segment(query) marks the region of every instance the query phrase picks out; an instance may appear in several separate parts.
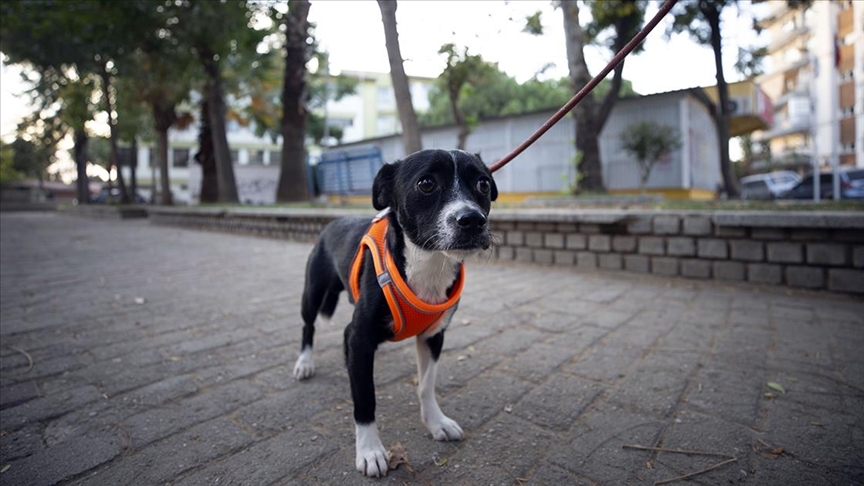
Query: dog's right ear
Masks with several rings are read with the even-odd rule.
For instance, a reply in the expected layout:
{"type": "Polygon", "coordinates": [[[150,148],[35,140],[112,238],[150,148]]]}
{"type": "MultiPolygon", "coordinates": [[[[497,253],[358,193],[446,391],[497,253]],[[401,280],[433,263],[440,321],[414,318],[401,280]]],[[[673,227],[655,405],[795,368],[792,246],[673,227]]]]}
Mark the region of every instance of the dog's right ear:
{"type": "Polygon", "coordinates": [[[385,163],[378,172],[373,183],[373,207],[377,210],[382,210],[388,207],[392,206],[393,188],[395,179],[396,169],[395,164],[387,164],[385,163]]]}

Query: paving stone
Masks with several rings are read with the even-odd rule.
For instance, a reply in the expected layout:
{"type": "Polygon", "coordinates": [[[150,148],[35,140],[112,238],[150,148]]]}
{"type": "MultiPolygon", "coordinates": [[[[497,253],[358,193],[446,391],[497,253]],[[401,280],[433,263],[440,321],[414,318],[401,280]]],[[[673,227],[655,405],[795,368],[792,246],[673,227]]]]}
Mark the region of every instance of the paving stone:
{"type": "Polygon", "coordinates": [[[650,257],[642,255],[624,255],[624,265],[626,270],[641,273],[648,273],[650,270],[650,257]]]}
{"type": "Polygon", "coordinates": [[[659,235],[677,235],[680,231],[680,218],[677,216],[669,216],[664,215],[660,216],[655,216],[653,220],[653,233],[659,235]]]}
{"type": "Polygon", "coordinates": [[[627,226],[627,230],[629,234],[640,235],[645,234],[649,234],[653,231],[652,217],[642,216],[644,217],[638,217],[629,222],[627,226]]]}
{"type": "Polygon", "coordinates": [[[525,242],[526,246],[537,248],[543,247],[544,234],[539,232],[529,232],[525,234],[525,242]]]}
{"type": "Polygon", "coordinates": [[[544,237],[544,246],[548,248],[555,248],[559,249],[565,247],[565,235],[561,233],[546,233],[544,237]]]}
{"type": "Polygon", "coordinates": [[[590,252],[584,252],[576,252],[576,262],[577,266],[583,268],[588,269],[597,268],[597,254],[590,252]]]}
{"type": "MultiPolygon", "coordinates": [[[[797,484],[859,484],[864,475],[858,456],[864,368],[861,352],[864,305],[858,296],[567,268],[498,263],[472,260],[460,309],[449,329],[439,364],[437,390],[442,409],[461,424],[467,435],[461,443],[436,443],[419,419],[413,342],[382,345],[376,358],[376,396],[384,445],[404,444],[411,466],[389,472],[387,484],[510,484],[522,481],[539,484],[652,484],[708,465],[711,459],[623,449],[624,443],[706,449],[735,454],[739,462],[693,478],[698,483],[797,484]],[[761,456],[758,439],[789,452],[773,459],[761,456]],[[769,380],[784,384],[788,393],[765,397],[769,380]]],[[[303,266],[311,244],[158,226],[147,222],[83,220],[62,215],[0,213],[0,370],[0,460],[3,484],[354,484],[367,481],[354,472],[354,443],[349,384],[343,360],[342,331],[354,309],[342,301],[330,326],[319,326],[316,335],[316,377],[303,383],[293,379],[292,370],[299,348],[303,266]],[[27,359],[9,346],[28,350],[36,364],[28,373],[27,359]]],[[[733,276],[753,278],[760,265],[782,265],[786,281],[823,287],[837,284],[839,268],[770,261],[773,245],[815,243],[819,240],[765,240],[766,262],[729,261],[725,240],[722,253],[711,265],[712,274],[724,262],[733,276]]],[[[561,231],[560,225],[510,222],[499,231],[544,232],[561,231]]],[[[622,254],[624,268],[650,270],[650,255],[622,254]]],[[[595,223],[592,235],[610,236],[613,251],[623,228],[595,223]]],[[[544,248],[565,260],[588,247],[588,237],[571,224],[584,243],[580,249],[544,248]]],[[[678,258],[681,275],[688,275],[701,258],[678,258]]],[[[317,231],[318,221],[298,223],[296,231],[317,231]]],[[[849,242],[846,257],[854,265],[858,243],[849,242]]],[[[595,266],[603,257],[586,251],[595,266]]],[[[681,218],[681,231],[686,235],[689,220],[681,218]]]]}
{"type": "Polygon", "coordinates": [[[615,270],[620,270],[622,267],[622,255],[615,253],[602,253],[598,255],[598,264],[600,268],[615,270]]]}
{"type": "Polygon", "coordinates": [[[587,248],[587,239],[586,235],[577,233],[575,234],[570,234],[566,235],[566,248],[573,250],[583,250],[587,248]]]}
{"type": "Polygon", "coordinates": [[[842,269],[828,269],[828,288],[832,290],[860,294],[864,293],[864,270],[842,269]]]}
{"type": "Polygon", "coordinates": [[[667,239],[667,253],[671,256],[695,256],[696,252],[696,246],[693,238],[685,237],[671,237],[667,239]]]}
{"type": "Polygon", "coordinates": [[[847,263],[847,245],[831,243],[809,243],[806,245],[807,263],[813,265],[833,265],[831,266],[844,265],[847,263]]]}
{"type": "Polygon", "coordinates": [[[525,238],[524,232],[515,230],[510,230],[506,232],[506,244],[510,246],[520,246],[524,244],[525,238]]]}
{"type": "Polygon", "coordinates": [[[665,245],[664,238],[653,236],[639,237],[639,248],[638,252],[641,254],[650,255],[665,255],[665,245]]]}
{"type": "Polygon", "coordinates": [[[818,267],[794,266],[789,265],[785,269],[786,282],[789,286],[815,289],[825,287],[825,270],[818,267]]]}
{"type": "Polygon", "coordinates": [[[685,277],[692,278],[706,279],[711,278],[711,273],[712,263],[709,261],[697,259],[681,259],[680,261],[681,275],[685,277]]]}
{"type": "Polygon", "coordinates": [[[612,237],[612,248],[615,252],[622,253],[631,253],[636,251],[637,245],[637,241],[636,237],[632,236],[622,235],[616,235],[612,237]]]}
{"type": "Polygon", "coordinates": [[[724,239],[701,239],[697,240],[698,254],[699,258],[724,259],[728,258],[728,242],[724,239]]]}
{"type": "Polygon", "coordinates": [[[608,235],[590,235],[588,241],[588,246],[589,250],[597,252],[606,252],[611,251],[611,237],[608,235]]]}
{"type": "Polygon", "coordinates": [[[728,261],[716,261],[712,263],[712,273],[715,279],[722,280],[736,280],[740,281],[745,279],[745,268],[743,263],[728,261]]]}
{"type": "Polygon", "coordinates": [[[803,263],[803,246],[799,243],[783,242],[781,243],[767,243],[766,246],[767,258],[769,262],[784,263],[803,263]]]}
{"type": "Polygon", "coordinates": [[[780,228],[755,228],[755,227],[751,229],[751,238],[758,240],[782,240],[786,239],[787,235],[785,230],[780,228]]]}
{"type": "Polygon", "coordinates": [[[679,270],[679,259],[670,257],[652,257],[651,262],[651,270],[653,274],[668,276],[673,276],[678,274],[679,270]]]}
{"type": "Polygon", "coordinates": [[[553,256],[554,262],[559,265],[568,266],[575,265],[576,261],[576,253],[572,251],[564,250],[555,250],[553,256]]]}
{"type": "Polygon", "coordinates": [[[742,261],[764,261],[764,244],[758,241],[744,240],[732,240],[729,242],[731,259],[742,261]]]}
{"type": "Polygon", "coordinates": [[[747,229],[741,227],[719,226],[715,226],[715,235],[719,237],[728,238],[746,238],[747,234],[747,229]]]}
{"type": "Polygon", "coordinates": [[[550,264],[554,263],[554,254],[552,250],[544,249],[534,249],[533,252],[533,259],[534,263],[550,265],[550,264]]]}
{"type": "Polygon", "coordinates": [[[712,234],[712,221],[710,217],[704,216],[686,216],[682,218],[683,228],[683,234],[694,236],[704,236],[712,234]]]}
{"type": "Polygon", "coordinates": [[[783,268],[781,265],[765,264],[749,263],[747,269],[747,280],[756,283],[779,284],[783,281],[783,268]]]}

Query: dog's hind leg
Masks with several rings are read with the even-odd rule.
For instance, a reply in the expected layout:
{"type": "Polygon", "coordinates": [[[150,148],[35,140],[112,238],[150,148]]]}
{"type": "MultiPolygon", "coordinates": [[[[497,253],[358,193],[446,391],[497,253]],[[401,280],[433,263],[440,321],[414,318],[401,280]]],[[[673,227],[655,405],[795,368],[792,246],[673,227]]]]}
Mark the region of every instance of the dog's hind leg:
{"type": "Polygon", "coordinates": [[[418,377],[419,382],[418,393],[421,409],[421,418],[436,441],[457,441],[463,439],[464,434],[457,422],[444,415],[439,406],[435,394],[435,387],[437,372],[437,362],[443,346],[444,331],[442,331],[429,338],[418,336],[416,342],[418,377]]]}
{"type": "Polygon", "coordinates": [[[293,372],[295,379],[303,380],[313,377],[315,370],[313,346],[316,319],[327,323],[335,310],[341,288],[331,286],[326,264],[326,260],[322,256],[317,246],[307,265],[307,277],[301,304],[301,315],[304,322],[302,337],[301,352],[295,364],[293,372]]]}

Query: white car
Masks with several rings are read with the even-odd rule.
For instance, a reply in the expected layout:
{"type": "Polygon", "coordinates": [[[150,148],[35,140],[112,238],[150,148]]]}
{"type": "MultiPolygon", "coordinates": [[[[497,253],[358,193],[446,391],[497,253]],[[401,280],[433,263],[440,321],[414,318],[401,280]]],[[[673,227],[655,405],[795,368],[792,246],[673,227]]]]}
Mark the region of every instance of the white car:
{"type": "Polygon", "coordinates": [[[741,198],[746,200],[761,199],[774,199],[780,197],[797,185],[801,181],[800,177],[797,173],[790,171],[777,171],[769,173],[748,176],[740,179],[741,191],[741,198]]]}

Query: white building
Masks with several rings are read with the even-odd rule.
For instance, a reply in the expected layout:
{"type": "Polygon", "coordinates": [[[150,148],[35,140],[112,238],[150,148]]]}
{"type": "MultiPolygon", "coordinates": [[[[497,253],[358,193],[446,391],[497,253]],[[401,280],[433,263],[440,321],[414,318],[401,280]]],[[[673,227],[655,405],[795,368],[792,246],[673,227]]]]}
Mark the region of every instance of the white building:
{"type": "Polygon", "coordinates": [[[761,23],[769,33],[767,71],[759,80],[760,86],[774,102],[774,126],[753,138],[768,142],[775,162],[810,166],[815,157],[821,167],[830,166],[835,160],[842,166],[864,167],[864,2],[848,0],[815,1],[807,8],[790,9],[786,0],[772,0],[770,14],[761,23]]]}

